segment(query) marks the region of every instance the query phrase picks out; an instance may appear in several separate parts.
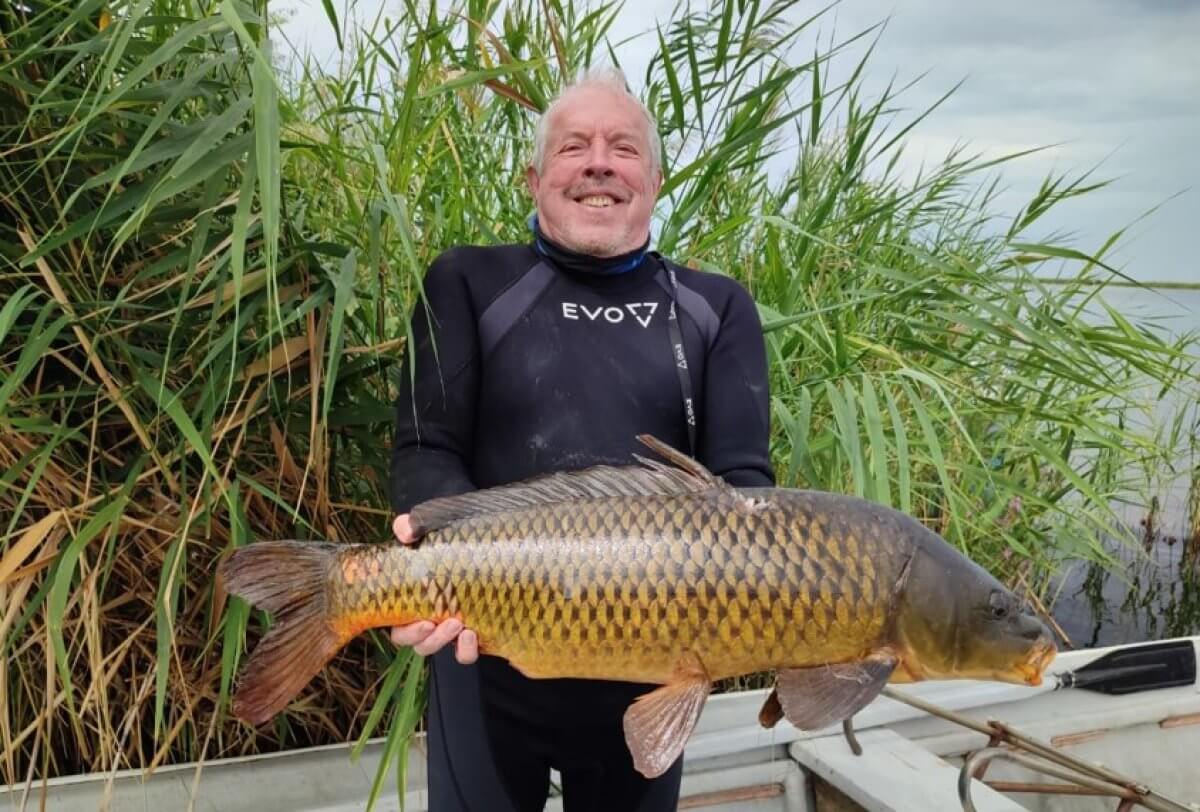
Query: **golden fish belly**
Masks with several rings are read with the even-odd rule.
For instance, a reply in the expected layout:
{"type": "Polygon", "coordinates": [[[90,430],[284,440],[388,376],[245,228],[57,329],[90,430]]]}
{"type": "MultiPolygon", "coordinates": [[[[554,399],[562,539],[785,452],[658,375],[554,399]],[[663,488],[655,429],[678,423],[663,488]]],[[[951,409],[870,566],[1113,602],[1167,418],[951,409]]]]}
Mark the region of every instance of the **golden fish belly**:
{"type": "Polygon", "coordinates": [[[354,547],[342,553],[331,590],[335,623],[348,636],[369,627],[456,616],[477,632],[483,652],[506,658],[527,675],[666,682],[684,653],[695,652],[713,679],[784,667],[858,659],[884,636],[894,587],[909,550],[853,516],[832,516],[806,508],[803,501],[759,501],[728,493],[592,499],[472,518],[431,533],[419,547],[354,547]]]}

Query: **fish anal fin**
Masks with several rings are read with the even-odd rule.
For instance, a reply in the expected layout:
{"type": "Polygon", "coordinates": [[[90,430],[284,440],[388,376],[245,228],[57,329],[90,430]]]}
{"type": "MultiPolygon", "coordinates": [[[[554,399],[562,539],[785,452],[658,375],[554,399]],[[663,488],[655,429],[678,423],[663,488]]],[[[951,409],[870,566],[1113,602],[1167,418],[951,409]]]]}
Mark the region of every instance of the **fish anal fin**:
{"type": "Polygon", "coordinates": [[[623,722],[625,737],[635,768],[647,778],[654,778],[664,773],[681,754],[697,722],[711,688],[711,678],[695,653],[688,653],[681,658],[669,682],[657,689],[638,698],[625,712],[623,722]]]}
{"type": "Polygon", "coordinates": [[[899,660],[891,651],[881,651],[857,661],[804,668],[783,669],[777,675],[776,691],[783,714],[796,728],[807,730],[820,729],[853,716],[879,694],[899,660]]]}
{"type": "Polygon", "coordinates": [[[758,717],[761,726],[768,729],[773,728],[784,715],[780,702],[777,689],[773,688],[760,710],[758,717]]]}

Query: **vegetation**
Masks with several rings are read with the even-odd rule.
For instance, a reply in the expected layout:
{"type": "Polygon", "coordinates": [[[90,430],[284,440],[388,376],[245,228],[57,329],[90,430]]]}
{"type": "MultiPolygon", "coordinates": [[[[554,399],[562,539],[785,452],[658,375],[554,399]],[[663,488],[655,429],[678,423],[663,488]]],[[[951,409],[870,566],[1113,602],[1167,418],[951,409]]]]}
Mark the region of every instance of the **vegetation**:
{"type": "MultiPolygon", "coordinates": [[[[216,557],[235,546],[266,538],[387,539],[386,468],[393,381],[424,267],[453,243],[524,241],[530,204],[521,181],[536,112],[578,68],[615,60],[606,35],[621,8],[518,0],[502,9],[483,0],[405,6],[403,15],[352,33],[324,3],[345,51],[335,70],[273,62],[265,0],[0,0],[0,646],[0,779],[9,784],[84,771],[136,768],[373,736],[387,730],[390,757],[419,716],[421,661],[377,636],[360,638],[272,725],[258,732],[228,717],[229,688],[246,638],[255,639],[269,620],[226,596],[213,578],[216,557]]],[[[896,91],[868,100],[861,90],[866,61],[846,66],[847,84],[829,80],[847,42],[792,60],[821,19],[796,19],[793,3],[740,0],[674,18],[643,41],[656,55],[639,84],[661,123],[667,179],[656,225],[660,250],[680,260],[738,276],[760,302],[772,365],[775,458],[781,483],[858,493],[914,513],[1012,583],[1040,594],[1057,559],[1105,556],[1098,537],[1124,534],[1109,504],[1143,491],[1149,474],[1171,465],[1189,427],[1181,417],[1145,421],[1170,391],[1195,392],[1196,343],[1129,322],[1103,300],[1110,242],[1089,254],[1030,236],[1049,210],[1103,187],[1084,178],[1052,176],[1018,213],[992,211],[1000,161],[956,152],[912,180],[898,172],[905,136],[929,111],[901,112],[896,91]]]]}

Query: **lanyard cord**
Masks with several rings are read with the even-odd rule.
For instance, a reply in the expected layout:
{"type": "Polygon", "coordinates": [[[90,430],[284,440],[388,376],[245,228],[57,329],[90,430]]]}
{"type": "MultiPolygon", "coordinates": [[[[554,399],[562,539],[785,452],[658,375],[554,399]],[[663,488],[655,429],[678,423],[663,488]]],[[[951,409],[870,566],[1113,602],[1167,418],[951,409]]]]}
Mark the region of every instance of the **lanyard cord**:
{"type": "Polygon", "coordinates": [[[672,359],[678,375],[682,397],[688,437],[690,456],[695,457],[697,452],[696,441],[696,419],[691,377],[678,316],[678,285],[675,272],[660,256],[659,261],[665,271],[670,284],[671,300],[668,315],[668,330],[671,347],[672,359]]]}

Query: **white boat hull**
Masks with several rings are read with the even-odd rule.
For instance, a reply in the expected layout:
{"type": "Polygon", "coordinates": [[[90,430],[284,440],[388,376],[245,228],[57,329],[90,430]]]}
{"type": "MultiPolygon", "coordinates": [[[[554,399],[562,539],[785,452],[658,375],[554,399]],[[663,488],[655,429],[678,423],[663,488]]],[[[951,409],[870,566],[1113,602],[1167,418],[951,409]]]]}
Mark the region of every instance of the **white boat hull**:
{"type": "MultiPolygon", "coordinates": [[[[959,811],[956,781],[963,758],[987,745],[987,737],[881,696],[854,718],[865,754],[853,756],[838,728],[806,733],[784,723],[765,731],[755,721],[767,691],[752,691],[711,697],[686,752],[681,808],[736,812],[825,812],[829,809],[906,812],[959,811]]],[[[1032,736],[1054,743],[1068,754],[1102,764],[1200,810],[1200,689],[1195,685],[1116,696],[1077,690],[1054,692],[1000,684],[956,681],[902,686],[903,692],[981,721],[998,718],[1032,736]]],[[[374,740],[358,762],[351,761],[348,744],[161,768],[148,778],[134,770],[61,778],[28,787],[0,787],[0,808],[40,809],[45,792],[45,808],[61,812],[104,809],[337,812],[363,809],[382,753],[382,740],[374,740]]],[[[1116,809],[1116,799],[1001,793],[974,781],[973,797],[979,812],[1085,812],[1116,809]]],[[[427,810],[422,736],[411,747],[405,809],[414,812],[427,810]]],[[[999,761],[988,767],[987,780],[1048,783],[1044,777],[999,761]]],[[[1078,669],[1109,649],[1062,653],[1049,670],[1054,673],[1078,669]]],[[[384,812],[401,808],[393,782],[374,807],[384,812]]],[[[555,812],[562,804],[553,799],[546,809],[555,812]]]]}

